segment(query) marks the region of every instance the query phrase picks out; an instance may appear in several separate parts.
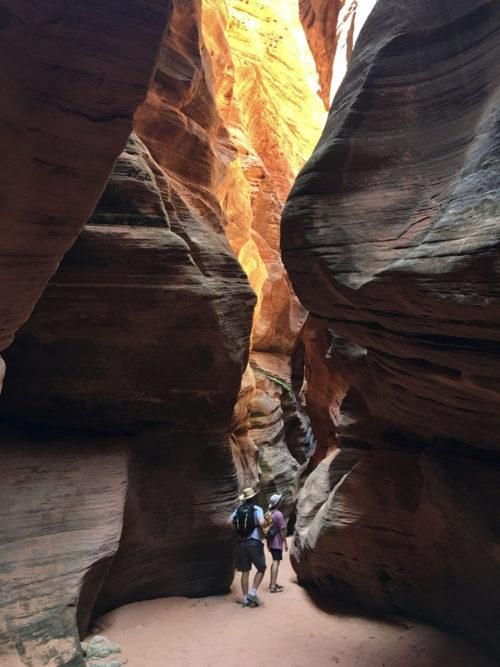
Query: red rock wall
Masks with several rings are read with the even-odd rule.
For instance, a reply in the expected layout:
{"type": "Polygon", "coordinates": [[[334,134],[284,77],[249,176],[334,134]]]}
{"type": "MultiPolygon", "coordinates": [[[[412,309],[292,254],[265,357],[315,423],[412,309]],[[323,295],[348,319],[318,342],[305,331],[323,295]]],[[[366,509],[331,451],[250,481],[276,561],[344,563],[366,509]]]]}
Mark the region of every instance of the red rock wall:
{"type": "Polygon", "coordinates": [[[159,43],[171,10],[171,2],[154,0],[134,0],[125,6],[118,0],[91,0],[83,4],[42,1],[35,3],[6,0],[1,7],[0,55],[2,62],[2,109],[0,113],[1,170],[0,231],[0,350],[9,345],[17,329],[25,322],[61,258],[74,241],[101,194],[116,158],[122,149],[131,130],[133,113],[146,94],[159,43]]]}
{"type": "MultiPolygon", "coordinates": [[[[280,257],[279,234],[280,215],[286,197],[296,174],[313,148],[324,122],[324,111],[315,89],[314,63],[299,21],[298,6],[285,0],[262,0],[248,4],[239,0],[204,0],[203,5],[203,36],[212,63],[215,99],[223,125],[219,130],[218,151],[227,168],[216,189],[217,196],[226,215],[225,232],[257,295],[252,337],[252,350],[264,353],[277,372],[279,381],[289,382],[291,359],[306,313],[295,297],[280,257]]],[[[260,368],[253,358],[252,367],[247,370],[235,413],[235,429],[232,443],[241,487],[261,485],[263,491],[261,502],[267,503],[269,492],[280,490],[291,500],[295,484],[295,476],[291,471],[299,465],[290,454],[284,422],[282,399],[286,402],[288,394],[260,368]],[[255,369],[258,377],[251,377],[255,369]]],[[[305,414],[295,411],[296,419],[305,421],[305,414]]],[[[303,424],[297,429],[309,432],[308,426],[303,424]]],[[[310,444],[303,443],[303,450],[310,450],[310,444]]],[[[291,420],[289,404],[285,409],[291,420]]]]}
{"type": "Polygon", "coordinates": [[[301,581],[312,581],[333,594],[356,600],[369,609],[396,611],[421,616],[465,631],[498,648],[496,626],[500,614],[497,547],[499,536],[496,514],[500,473],[498,458],[500,402],[498,256],[499,41],[500,7],[488,1],[434,3],[379,1],[363,30],[318,147],[296,181],[283,215],[282,244],[285,264],[301,302],[333,332],[327,357],[352,385],[341,407],[337,437],[359,460],[336,485],[328,479],[328,466],[317,472],[317,485],[330,488],[327,500],[317,512],[307,510],[313,490],[305,491],[300,502],[294,563],[301,581]]]}
{"type": "Polygon", "coordinates": [[[327,110],[329,109],[333,98],[345,74],[347,66],[351,58],[354,46],[360,31],[377,0],[331,0],[327,2],[323,0],[299,0],[300,19],[312,53],[316,62],[320,85],[320,95],[327,110]]]}
{"type": "MultiPolygon", "coordinates": [[[[39,475],[33,488],[22,488],[16,508],[6,505],[7,539],[2,541],[2,561],[11,563],[12,596],[0,632],[8,654],[22,654],[32,666],[52,658],[60,664],[83,665],[76,633],[85,631],[90,615],[129,601],[162,595],[201,595],[226,591],[233,576],[233,534],[226,520],[235,502],[237,483],[229,442],[234,405],[247,359],[255,296],[223,233],[224,217],[214,191],[225,169],[217,144],[220,123],[210,83],[210,64],[206,59],[200,32],[200,4],[175,2],[147,100],[136,115],[136,130],[119,158],[99,205],[49,284],[28,321],[6,353],[8,372],[0,407],[2,420],[10,429],[1,440],[5,463],[0,473],[8,488],[23,479],[21,466],[12,452],[21,441],[29,470],[44,456],[52,471],[45,484],[39,475]],[[75,485],[83,507],[92,504],[89,520],[96,529],[94,540],[68,552],[66,547],[78,530],[85,539],[85,515],[74,516],[74,504],[65,501],[75,485]],[[15,526],[27,525],[23,548],[36,552],[44,530],[52,534],[37,562],[20,562],[15,526]],[[78,454],[85,460],[73,475],[61,447],[82,440],[78,454]],[[101,488],[109,470],[104,460],[119,439],[117,458],[120,475],[114,475],[107,490],[101,488]],[[103,475],[87,486],[94,497],[87,498],[84,479],[98,466],[99,447],[103,450],[103,475]],[[29,590],[34,591],[27,622],[22,611],[29,590]],[[108,516],[104,505],[111,499],[113,510],[108,516]],[[76,485],[75,473],[84,478],[76,485]],[[33,516],[33,507],[44,507],[33,516]],[[53,478],[61,480],[54,489],[53,478]]],[[[63,189],[61,201],[72,192],[63,189]]]]}

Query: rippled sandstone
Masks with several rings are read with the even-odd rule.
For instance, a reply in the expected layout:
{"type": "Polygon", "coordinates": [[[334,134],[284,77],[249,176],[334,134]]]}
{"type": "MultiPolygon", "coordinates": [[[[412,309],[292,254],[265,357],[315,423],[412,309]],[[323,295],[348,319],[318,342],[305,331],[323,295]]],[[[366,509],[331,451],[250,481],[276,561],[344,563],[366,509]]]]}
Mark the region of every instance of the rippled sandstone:
{"type": "Polygon", "coordinates": [[[461,629],[498,650],[497,621],[500,615],[497,508],[500,472],[498,459],[500,402],[498,256],[499,40],[500,10],[496,4],[480,0],[428,5],[380,0],[366,24],[318,146],[296,181],[283,215],[282,242],[285,263],[301,302],[333,332],[327,357],[348,380],[351,386],[341,406],[337,436],[351,462],[340,480],[335,472],[335,458],[316,471],[317,490],[307,488],[301,496],[294,562],[301,581],[311,581],[332,594],[357,601],[370,610],[403,612],[461,629]]]}
{"type": "Polygon", "coordinates": [[[2,144],[2,196],[0,200],[0,214],[2,221],[0,260],[0,350],[10,344],[16,331],[26,320],[61,258],[74,241],[101,194],[116,158],[122,149],[131,130],[133,113],[146,94],[160,39],[170,13],[171,3],[154,0],[134,0],[124,9],[121,2],[110,0],[104,3],[92,0],[84,5],[72,5],[63,9],[60,3],[33,5],[6,0],[2,5],[0,51],[4,65],[1,72],[3,104],[0,116],[0,140],[2,144]]]}
{"type": "MultiPolygon", "coordinates": [[[[227,217],[226,235],[246,272],[258,298],[253,327],[252,349],[275,354],[278,366],[283,355],[288,355],[287,369],[306,314],[294,294],[280,258],[279,231],[281,210],[296,173],[310,153],[319,135],[324,116],[316,90],[314,63],[299,22],[298,7],[285,2],[262,1],[251,4],[235,0],[205,0],[203,7],[204,39],[212,61],[217,106],[229,137],[229,154],[227,138],[223,135],[223,145],[230,158],[225,176],[216,192],[227,217]],[[304,107],[310,112],[304,116],[304,107]]],[[[233,441],[240,480],[259,481],[259,457],[250,433],[239,425],[233,441]]],[[[240,416],[248,402],[247,419],[252,413],[262,416],[261,410],[267,406],[267,426],[271,430],[277,422],[272,399],[261,401],[262,387],[255,390],[251,398],[247,382],[241,396],[244,406],[236,408],[240,416]]],[[[295,482],[291,478],[285,483],[280,463],[275,472],[266,464],[267,489],[275,474],[274,490],[280,490],[291,496],[295,482]]],[[[308,432],[307,417],[297,407],[294,417],[287,406],[287,422],[298,420],[297,431],[308,432]]],[[[279,431],[282,452],[289,451],[286,436],[302,439],[303,435],[292,435],[292,428],[279,431]]],[[[281,392],[280,385],[268,380],[270,393],[281,392]]],[[[260,461],[266,452],[262,445],[260,452],[260,461]]],[[[285,381],[289,370],[279,378],[285,381]]]]}
{"type": "MultiPolygon", "coordinates": [[[[15,506],[3,503],[2,561],[8,564],[10,600],[2,603],[1,649],[33,666],[57,659],[57,664],[83,665],[76,634],[85,632],[90,615],[129,601],[162,595],[201,595],[226,591],[233,576],[232,539],[226,517],[234,505],[237,483],[229,442],[233,409],[247,359],[254,297],[223,233],[225,219],[214,191],[225,167],[215,148],[220,124],[210,82],[210,66],[200,37],[200,3],[174,3],[170,26],[163,43],[148,98],[136,115],[135,130],[117,163],[99,205],[42,296],[30,318],[6,354],[8,373],[0,408],[4,424],[2,482],[7,493],[13,484],[18,487],[15,506]],[[20,558],[20,552],[37,554],[36,558],[20,558]],[[72,470],[72,454],[82,459],[72,470]]],[[[62,190],[61,201],[72,192],[62,190]]]]}

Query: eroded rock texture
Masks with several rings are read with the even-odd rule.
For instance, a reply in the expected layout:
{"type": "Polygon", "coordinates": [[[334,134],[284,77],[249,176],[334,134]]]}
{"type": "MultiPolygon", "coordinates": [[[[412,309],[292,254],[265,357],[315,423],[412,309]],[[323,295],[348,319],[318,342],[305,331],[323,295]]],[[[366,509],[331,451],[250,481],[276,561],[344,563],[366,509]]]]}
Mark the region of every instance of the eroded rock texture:
{"type": "Polygon", "coordinates": [[[77,623],[85,633],[97,593],[108,571],[119,543],[127,483],[127,449],[115,441],[111,443],[104,438],[83,438],[71,434],[64,436],[38,436],[4,431],[2,435],[2,464],[0,474],[1,521],[0,532],[2,563],[0,574],[0,663],[8,665],[84,665],[78,640],[77,623]]]}
{"type": "MultiPolygon", "coordinates": [[[[498,649],[499,600],[498,519],[500,397],[499,392],[499,196],[500,6],[484,0],[432,3],[379,1],[366,23],[318,147],[297,180],[283,215],[282,241],[285,263],[301,302],[332,331],[328,358],[352,385],[341,408],[338,437],[360,459],[343,478],[328,478],[328,466],[317,472],[319,486],[331,490],[307,528],[298,532],[294,561],[301,581],[312,581],[331,593],[358,600],[369,609],[402,611],[464,630],[498,649]]],[[[306,489],[301,501],[303,515],[314,491],[306,489]]]]}
{"type": "MultiPolygon", "coordinates": [[[[227,519],[235,503],[237,483],[229,442],[233,409],[246,365],[255,296],[223,233],[224,217],[214,191],[224,165],[215,149],[219,120],[210,84],[210,66],[204,61],[199,3],[175,3],[149,96],[135,118],[136,130],[116,164],[103,197],[74,246],[70,249],[26,324],[6,354],[8,373],[0,407],[3,421],[12,429],[1,438],[6,471],[18,469],[13,440],[26,442],[24,460],[30,470],[53,455],[56,477],[62,466],[51,445],[83,437],[82,456],[93,465],[93,451],[102,448],[104,477],[107,451],[119,436],[123,456],[119,489],[111,479],[107,495],[94,494],[95,527],[105,520],[108,533],[98,532],[88,551],[63,552],[70,531],[85,530],[83,515],[60,518],[73,477],[64,478],[51,496],[51,479],[37,479],[36,489],[25,488],[13,519],[29,524],[26,546],[36,545],[46,519],[31,516],[32,504],[47,497],[48,524],[54,535],[42,557],[52,559],[54,566],[39,570],[30,561],[26,576],[8,550],[6,560],[14,562],[12,577],[44,590],[54,586],[58,591],[45,597],[34,595],[30,615],[39,622],[35,631],[22,614],[25,588],[16,584],[7,629],[9,652],[18,652],[28,665],[45,664],[48,655],[54,664],[83,664],[78,649],[76,616],[84,633],[90,615],[130,601],[163,595],[199,595],[226,591],[233,576],[233,535],[227,519]],[[50,433],[51,441],[39,449],[26,425],[50,433]],[[64,606],[64,614],[46,612],[51,604],[64,606]],[[107,497],[112,499],[114,511],[105,519],[107,497]]],[[[95,483],[77,485],[83,508],[90,502],[95,483]]],[[[87,468],[82,465],[77,472],[85,477],[87,468]]]]}
{"type": "Polygon", "coordinates": [[[226,518],[234,503],[235,479],[228,441],[232,411],[247,356],[253,301],[245,276],[228,248],[222,253],[223,236],[204,246],[202,269],[181,234],[189,238],[190,229],[205,224],[177,201],[177,212],[185,217],[167,218],[164,204],[169,193],[168,179],[134,135],[118,161],[102,201],[45,292],[30,319],[6,355],[13,379],[6,384],[2,410],[9,419],[28,420],[50,427],[131,434],[125,441],[130,459],[127,494],[120,544],[94,610],[101,611],[128,601],[170,594],[196,595],[226,590],[232,576],[232,544],[226,518]],[[239,317],[233,316],[237,304],[239,317]]]}
{"type": "Polygon", "coordinates": [[[171,10],[171,1],[134,0],[125,6],[120,0],[91,0],[85,3],[62,3],[45,1],[30,3],[7,0],[2,4],[0,45],[2,96],[0,119],[1,164],[0,231],[0,350],[9,345],[16,331],[26,320],[61,258],[75,239],[99,198],[114,162],[124,145],[131,128],[133,113],[146,94],[160,40],[171,10]]]}
{"type": "MultiPolygon", "coordinates": [[[[270,364],[287,371],[278,376],[283,380],[290,379],[290,362],[306,313],[295,296],[281,261],[279,235],[280,215],[286,197],[296,174],[313,148],[323,123],[324,112],[315,91],[314,63],[300,25],[297,4],[264,0],[250,4],[236,0],[205,0],[203,8],[204,39],[212,62],[217,106],[225,131],[219,130],[219,153],[227,157],[227,171],[215,190],[227,218],[225,232],[258,297],[253,326],[252,349],[277,356],[270,364]]],[[[278,451],[267,449],[268,437],[261,438],[265,421],[283,447],[282,453],[289,451],[285,441],[288,432],[290,441],[302,438],[298,431],[309,431],[306,416],[297,408],[293,416],[288,404],[286,421],[290,428],[284,428],[279,398],[280,386],[268,378],[265,382],[270,393],[267,397],[263,377],[251,378],[253,371],[251,367],[246,374],[235,414],[233,445],[240,483],[256,485],[261,475],[263,487],[292,494],[292,477],[283,474],[285,459],[274,459],[276,471],[270,461],[265,473],[258,466],[265,452],[278,451]],[[254,431],[251,414],[258,415],[259,425],[254,431]],[[252,433],[256,434],[258,445],[253,441],[252,433]],[[290,425],[295,419],[296,430],[290,425]]]]}
{"type": "Polygon", "coordinates": [[[354,46],[360,31],[376,0],[299,0],[300,18],[310,47],[315,59],[320,83],[320,94],[326,109],[329,109],[333,97],[345,74],[347,66],[351,58],[354,46]]]}

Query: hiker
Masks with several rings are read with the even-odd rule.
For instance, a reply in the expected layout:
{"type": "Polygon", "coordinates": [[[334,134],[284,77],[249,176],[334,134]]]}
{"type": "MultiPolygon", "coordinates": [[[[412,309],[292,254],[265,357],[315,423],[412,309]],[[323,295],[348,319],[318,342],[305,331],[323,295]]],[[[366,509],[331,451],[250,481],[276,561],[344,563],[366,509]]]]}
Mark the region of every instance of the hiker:
{"type": "Polygon", "coordinates": [[[242,607],[256,607],[260,605],[260,600],[257,596],[257,591],[263,579],[266,568],[264,549],[261,536],[261,530],[264,526],[264,514],[262,508],[253,503],[253,499],[257,495],[252,488],[246,488],[238,498],[243,502],[231,516],[233,524],[240,538],[236,561],[237,568],[241,573],[241,585],[243,596],[242,607]],[[249,591],[249,576],[252,564],[256,567],[257,571],[254,578],[253,585],[249,591]]]}
{"type": "Polygon", "coordinates": [[[282,592],[285,588],[277,583],[278,573],[281,560],[282,560],[283,548],[288,552],[287,535],[287,528],[285,520],[282,513],[279,509],[282,494],[273,494],[270,499],[266,519],[271,524],[267,531],[266,539],[268,548],[272,555],[273,562],[271,567],[270,588],[270,593],[282,592]]]}

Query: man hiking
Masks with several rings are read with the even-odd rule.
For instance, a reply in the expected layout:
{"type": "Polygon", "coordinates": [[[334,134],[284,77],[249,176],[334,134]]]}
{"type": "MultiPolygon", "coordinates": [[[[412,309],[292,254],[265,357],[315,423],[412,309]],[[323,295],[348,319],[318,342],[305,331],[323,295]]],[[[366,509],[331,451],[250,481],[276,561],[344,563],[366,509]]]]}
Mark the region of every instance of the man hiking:
{"type": "Polygon", "coordinates": [[[266,537],[268,548],[272,555],[273,562],[271,567],[270,590],[271,593],[282,592],[285,588],[277,583],[278,572],[283,552],[283,547],[288,552],[288,547],[286,538],[287,534],[287,528],[285,520],[282,513],[279,509],[282,494],[273,494],[270,499],[268,508],[270,509],[266,514],[269,526],[266,537]]]}
{"type": "Polygon", "coordinates": [[[233,524],[240,538],[236,560],[237,569],[241,572],[241,585],[243,596],[242,607],[255,607],[260,605],[260,601],[257,595],[257,591],[263,579],[266,568],[264,550],[261,535],[261,530],[264,526],[264,514],[262,508],[253,503],[253,499],[257,495],[252,488],[246,488],[238,498],[243,502],[231,516],[233,524]],[[252,587],[249,592],[249,576],[252,564],[256,567],[257,571],[255,575],[252,587]]]}

